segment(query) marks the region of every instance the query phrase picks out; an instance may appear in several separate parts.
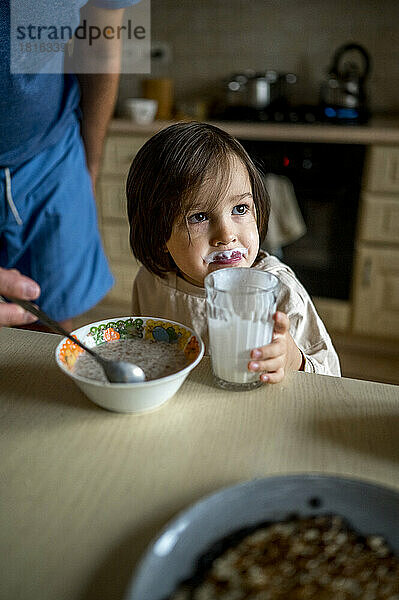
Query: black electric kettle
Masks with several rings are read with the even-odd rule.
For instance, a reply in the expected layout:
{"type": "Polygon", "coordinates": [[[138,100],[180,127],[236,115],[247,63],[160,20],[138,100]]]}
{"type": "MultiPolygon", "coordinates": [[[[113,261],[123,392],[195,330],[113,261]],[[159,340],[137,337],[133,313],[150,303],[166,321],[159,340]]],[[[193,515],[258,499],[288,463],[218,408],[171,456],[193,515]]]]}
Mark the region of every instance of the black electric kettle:
{"type": "Polygon", "coordinates": [[[330,67],[328,70],[328,78],[322,83],[321,90],[321,101],[325,108],[330,108],[331,114],[333,111],[350,116],[361,115],[364,117],[367,113],[367,97],[365,87],[365,83],[371,67],[371,62],[370,57],[365,48],[356,43],[348,43],[338,48],[335,53],[330,67]],[[355,58],[360,59],[360,63],[355,58]]]}

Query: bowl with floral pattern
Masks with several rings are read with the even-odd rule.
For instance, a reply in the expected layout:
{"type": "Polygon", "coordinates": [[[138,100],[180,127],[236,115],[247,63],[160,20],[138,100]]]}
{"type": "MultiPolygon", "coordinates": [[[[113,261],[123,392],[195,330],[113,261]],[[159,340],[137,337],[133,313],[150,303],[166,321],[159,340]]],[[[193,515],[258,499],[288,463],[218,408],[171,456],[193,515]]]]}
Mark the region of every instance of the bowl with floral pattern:
{"type": "Polygon", "coordinates": [[[146,381],[137,383],[109,383],[101,372],[104,380],[98,379],[89,371],[82,370],[79,358],[85,354],[84,359],[92,361],[97,369],[95,361],[76,344],[64,337],[55,350],[56,361],[62,372],[69,376],[88,398],[101,407],[115,412],[130,413],[139,413],[159,407],[175,394],[191,371],[200,361],[204,353],[204,344],[200,336],[187,326],[177,322],[156,317],[140,317],[130,316],[103,320],[88,324],[73,331],[71,335],[88,346],[109,357],[111,351],[113,359],[127,360],[125,356],[118,354],[120,347],[128,348],[132,355],[131,361],[143,367],[147,377],[146,381]],[[155,378],[148,377],[156,363],[157,353],[167,358],[170,354],[172,367],[166,373],[173,371],[173,360],[178,359],[178,370],[155,378]],[[148,365],[135,359],[136,348],[148,365]],[[151,343],[147,358],[148,343],[151,343]],[[113,346],[103,346],[110,343],[113,346]]]}

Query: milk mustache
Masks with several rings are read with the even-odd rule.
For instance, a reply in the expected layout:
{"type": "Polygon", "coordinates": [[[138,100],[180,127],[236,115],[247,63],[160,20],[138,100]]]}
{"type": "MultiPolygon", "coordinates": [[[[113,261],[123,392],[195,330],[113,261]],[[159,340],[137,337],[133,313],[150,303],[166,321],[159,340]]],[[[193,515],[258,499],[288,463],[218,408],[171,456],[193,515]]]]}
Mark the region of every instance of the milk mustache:
{"type": "Polygon", "coordinates": [[[250,372],[247,367],[252,349],[268,344],[272,340],[273,324],[272,316],[276,309],[277,294],[279,285],[276,277],[271,274],[248,268],[224,268],[208,275],[205,280],[207,296],[207,311],[212,369],[218,383],[225,383],[225,387],[246,389],[259,385],[259,373],[250,372]]]}

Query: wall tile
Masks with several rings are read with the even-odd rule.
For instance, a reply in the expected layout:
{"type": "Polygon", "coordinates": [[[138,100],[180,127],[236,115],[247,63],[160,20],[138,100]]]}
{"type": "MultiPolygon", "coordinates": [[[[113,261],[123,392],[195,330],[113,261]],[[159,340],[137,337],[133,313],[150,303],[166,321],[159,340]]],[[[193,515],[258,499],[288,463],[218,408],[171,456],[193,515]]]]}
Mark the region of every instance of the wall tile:
{"type": "MultiPolygon", "coordinates": [[[[223,79],[232,73],[248,68],[259,70],[270,68],[282,71],[293,71],[299,76],[294,99],[299,102],[317,102],[321,82],[325,77],[336,47],[349,41],[359,42],[366,47],[373,59],[373,69],[369,82],[370,99],[373,110],[399,111],[399,59],[399,0],[309,0],[305,3],[293,0],[180,0],[152,0],[152,39],[170,43],[174,59],[171,64],[154,70],[154,75],[168,75],[175,79],[177,97],[184,100],[200,95],[211,98],[222,85],[223,79]]],[[[128,93],[129,85],[124,84],[123,93],[128,93]]]]}

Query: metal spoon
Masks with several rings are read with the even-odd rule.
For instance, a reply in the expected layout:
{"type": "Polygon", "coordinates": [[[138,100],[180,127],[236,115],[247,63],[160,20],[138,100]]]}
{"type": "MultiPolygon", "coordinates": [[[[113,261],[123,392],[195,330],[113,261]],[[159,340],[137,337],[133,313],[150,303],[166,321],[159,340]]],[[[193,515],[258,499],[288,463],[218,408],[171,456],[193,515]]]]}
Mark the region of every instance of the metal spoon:
{"type": "Polygon", "coordinates": [[[16,304],[20,306],[37,317],[54,331],[66,337],[90,354],[102,367],[109,382],[116,383],[136,383],[145,381],[145,373],[140,367],[131,363],[124,361],[106,359],[100,356],[81,342],[73,337],[62,327],[57,322],[52,320],[48,315],[29,301],[9,297],[4,299],[16,304]]]}

